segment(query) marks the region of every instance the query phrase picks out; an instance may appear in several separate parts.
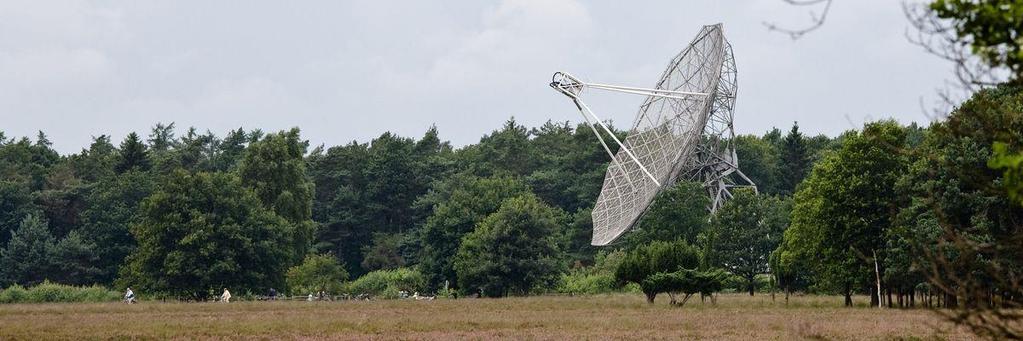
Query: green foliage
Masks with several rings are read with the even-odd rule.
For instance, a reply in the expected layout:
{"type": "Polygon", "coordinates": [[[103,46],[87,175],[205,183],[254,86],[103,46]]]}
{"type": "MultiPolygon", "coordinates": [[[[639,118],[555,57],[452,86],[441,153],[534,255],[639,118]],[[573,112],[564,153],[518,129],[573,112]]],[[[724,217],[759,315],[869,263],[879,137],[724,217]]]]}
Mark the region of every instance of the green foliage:
{"type": "Polygon", "coordinates": [[[767,140],[753,135],[741,135],[735,137],[734,143],[741,170],[757,186],[758,191],[763,193],[774,194],[779,193],[781,170],[782,164],[780,158],[779,151],[774,144],[767,140]]]}
{"type": "Polygon", "coordinates": [[[368,270],[393,269],[405,266],[405,261],[401,254],[400,245],[402,241],[403,235],[397,234],[390,235],[381,233],[378,233],[373,236],[373,243],[363,247],[363,255],[362,268],[368,270]]]}
{"type": "Polygon", "coordinates": [[[32,201],[32,192],[27,182],[19,181],[12,181],[0,180],[0,246],[6,245],[11,236],[12,232],[19,227],[23,220],[28,216],[34,214],[39,215],[38,209],[32,201]]]}
{"type": "Polygon", "coordinates": [[[84,302],[112,302],[117,301],[122,297],[119,292],[110,290],[104,287],[95,285],[78,287],[45,281],[36,285],[26,288],[20,285],[13,285],[5,289],[0,290],[0,303],[61,303],[84,302]]]}
{"type": "Polygon", "coordinates": [[[423,229],[422,240],[423,244],[421,269],[428,277],[430,288],[437,289],[446,281],[453,287],[459,288],[452,261],[459,249],[463,236],[475,230],[476,226],[499,208],[506,199],[521,195],[529,191],[524,184],[510,177],[484,178],[454,178],[459,183],[434,209],[434,213],[427,219],[423,229]]]}
{"type": "Polygon", "coordinates": [[[560,293],[579,295],[587,295],[609,293],[617,291],[619,286],[618,286],[612,273],[589,273],[577,270],[573,270],[568,273],[562,275],[556,291],[560,293]]]}
{"type": "Polygon", "coordinates": [[[348,274],[342,266],[333,255],[315,255],[309,254],[301,264],[292,267],[288,270],[286,275],[288,287],[295,293],[316,293],[322,291],[331,294],[340,292],[342,289],[342,283],[348,279],[348,274]]]}
{"type": "Polygon", "coordinates": [[[402,237],[402,242],[409,241],[409,236],[418,236],[422,225],[436,202],[426,203],[430,185],[441,178],[449,168],[451,149],[449,144],[440,140],[434,126],[418,141],[386,133],[374,139],[368,144],[352,143],[327,149],[317,148],[307,159],[309,173],[315,184],[313,219],[322,224],[317,237],[317,250],[334,252],[347,265],[351,273],[356,275],[382,267],[417,261],[416,253],[421,246],[418,238],[412,239],[411,245],[402,245],[401,262],[378,252],[389,252],[377,247],[379,242],[389,242],[402,237]],[[383,259],[377,257],[366,264],[371,267],[363,269],[367,248],[374,250],[374,257],[387,256],[383,259]],[[415,204],[421,199],[423,204],[415,204]]]}
{"type": "Polygon", "coordinates": [[[0,283],[7,284],[13,284],[34,285],[46,279],[48,275],[52,274],[53,266],[52,252],[55,242],[48,230],[46,223],[36,216],[29,215],[21,223],[18,229],[14,232],[6,247],[0,251],[0,283]]]}
{"type": "Polygon", "coordinates": [[[495,131],[481,139],[479,145],[479,160],[482,164],[484,175],[528,175],[533,165],[530,159],[532,147],[529,142],[529,129],[517,123],[512,116],[500,130],[495,131]]]}
{"type": "MultiPolygon", "coordinates": [[[[657,294],[664,293],[671,295],[671,304],[684,305],[692,295],[696,294],[711,295],[722,290],[729,274],[723,270],[719,269],[704,271],[689,269],[682,269],[674,272],[659,272],[649,276],[640,283],[643,292],[648,293],[648,297],[651,297],[649,293],[657,294]],[[683,294],[683,298],[680,303],[674,295],[677,293],[683,294]]],[[[648,299],[652,303],[653,299],[648,299]]]]}
{"type": "Polygon", "coordinates": [[[43,132],[39,132],[37,139],[34,143],[27,138],[22,138],[16,141],[10,140],[0,146],[0,180],[26,183],[30,189],[34,191],[44,189],[46,182],[46,178],[51,167],[60,162],[60,156],[51,147],[51,143],[43,132]]]}
{"type": "Polygon", "coordinates": [[[131,132],[120,145],[120,154],[117,163],[113,168],[119,173],[123,173],[132,169],[147,170],[150,165],[148,158],[146,146],[142,142],[139,136],[135,132],[131,132]]]}
{"type": "Polygon", "coordinates": [[[295,128],[290,131],[267,135],[261,140],[249,146],[238,168],[238,173],[243,185],[252,190],[265,208],[291,223],[290,238],[293,244],[292,259],[296,262],[308,252],[313,240],[314,225],[311,220],[313,191],[313,185],[305,175],[305,163],[303,157],[309,143],[300,139],[299,130],[295,128]]]}
{"type": "Polygon", "coordinates": [[[157,191],[142,203],[139,223],[132,226],[131,231],[139,244],[122,271],[121,285],[135,287],[144,291],[159,292],[180,297],[205,298],[206,294],[227,287],[239,293],[247,291],[263,292],[271,286],[282,287],[284,271],[291,265],[292,251],[281,245],[292,245],[295,225],[264,208],[253,192],[242,185],[237,176],[229,173],[189,173],[179,170],[170,175],[157,191]]]}
{"type": "Polygon", "coordinates": [[[927,278],[932,288],[947,288],[962,299],[965,306],[987,301],[987,297],[1001,295],[1017,295],[1019,288],[1016,279],[1022,264],[1020,237],[1023,233],[1023,210],[1006,191],[1013,186],[1012,174],[1013,152],[1023,146],[1023,88],[1015,85],[1005,85],[980,91],[954,111],[945,121],[933,124],[920,147],[919,155],[900,182],[900,187],[908,196],[906,206],[899,211],[897,226],[892,235],[891,251],[901,256],[893,265],[921,281],[927,278]]]}
{"type": "Polygon", "coordinates": [[[933,0],[929,7],[939,18],[949,20],[955,32],[962,43],[971,47],[972,53],[980,57],[984,62],[993,67],[1006,67],[1011,70],[1015,79],[1019,80],[1023,70],[1023,48],[1019,37],[1023,32],[1023,21],[1019,20],[1023,15],[1023,4],[1016,0],[987,0],[983,1],[965,0],[933,0]]]}
{"type": "Polygon", "coordinates": [[[788,224],[788,203],[778,198],[756,194],[751,189],[739,189],[733,192],[733,198],[725,203],[712,218],[711,227],[708,234],[706,257],[713,267],[720,267],[747,280],[746,288],[751,296],[756,290],[755,276],[769,272],[769,255],[779,246],[784,231],[788,224]]]}
{"type": "Polygon", "coordinates": [[[780,173],[781,177],[779,185],[779,193],[785,195],[789,195],[795,192],[797,186],[805,177],[810,167],[810,160],[807,149],[805,138],[799,130],[798,124],[794,124],[790,131],[784,138],[782,145],[781,154],[779,159],[781,172],[780,173]]]}
{"type": "Polygon", "coordinates": [[[423,274],[416,270],[411,268],[400,268],[392,270],[379,270],[370,272],[349,283],[344,286],[343,290],[353,295],[366,294],[378,297],[389,298],[398,298],[400,290],[411,293],[426,290],[426,278],[423,274]]]}
{"type": "Polygon", "coordinates": [[[615,271],[625,258],[627,254],[621,250],[615,250],[610,252],[598,252],[595,258],[595,263],[593,266],[571,269],[568,273],[562,274],[561,279],[556,290],[560,293],[579,295],[586,294],[597,294],[608,293],[623,290],[615,278],[615,271]]]}
{"type": "Polygon", "coordinates": [[[49,279],[64,283],[74,285],[85,285],[101,283],[105,282],[103,269],[99,267],[101,257],[97,246],[85,239],[79,230],[74,230],[54,245],[51,255],[53,264],[51,266],[56,275],[49,279]]]}
{"type": "Polygon", "coordinates": [[[129,225],[138,222],[140,203],[153,192],[157,185],[152,173],[132,170],[114,177],[110,177],[93,184],[91,190],[84,198],[85,207],[80,216],[80,235],[84,243],[103,247],[96,247],[93,251],[97,258],[91,265],[101,269],[96,282],[106,284],[112,283],[125,259],[136,248],[136,242],[129,229],[129,225]]]}
{"type": "MultiPolygon", "coordinates": [[[[705,190],[698,183],[684,183],[663,193],[620,246],[635,250],[616,257],[600,255],[590,243],[592,224],[590,211],[606,170],[607,157],[586,126],[551,122],[530,130],[512,120],[474,144],[456,149],[441,140],[434,126],[419,140],[386,133],[368,142],[316,148],[306,156],[307,145],[295,130],[271,134],[235,129],[223,139],[192,127],[178,139],[173,124],[154,126],[147,143],[130,134],[117,149],[104,134],[79,153],[60,157],[45,137],[10,139],[0,135],[0,247],[11,249],[6,241],[28,215],[46,223],[30,244],[20,239],[13,248],[39,250],[30,283],[46,278],[69,284],[111,283],[121,268],[121,282],[153,295],[200,297],[228,285],[233,292],[264,292],[269,286],[284,287],[284,273],[309,253],[330,253],[355,277],[369,270],[414,267],[423,282],[416,290],[435,291],[449,284],[451,289],[470,293],[485,285],[493,295],[533,293],[557,283],[557,291],[578,294],[637,288],[652,275],[674,273],[684,268],[698,272],[718,266],[743,276],[738,285],[761,287],[769,270],[785,290],[864,292],[873,286],[873,253],[879,257],[884,287],[905,291],[927,279],[928,260],[915,245],[933,245],[950,226],[971,241],[1012,251],[1018,236],[1019,207],[1004,192],[1017,186],[1022,104],[1019,88],[1005,86],[981,92],[946,120],[926,129],[880,121],[835,138],[803,135],[795,125],[787,134],[776,129],[762,136],[738,136],[734,141],[742,168],[766,195],[794,192],[792,226],[783,233],[786,199],[736,192],[736,197],[709,218],[705,190]],[[501,206],[523,196],[535,196],[540,209],[522,209],[531,219],[516,219],[501,206]],[[522,245],[552,250],[540,260],[520,256],[522,245]],[[676,238],[701,249],[668,251],[676,238]],[[523,285],[515,280],[539,278],[538,285],[523,285]],[[526,243],[521,236],[543,235],[526,243]],[[510,261],[522,258],[528,267],[510,261]]],[[[962,270],[954,275],[993,279],[985,270],[1020,268],[1012,253],[977,253],[969,260],[936,245],[925,251],[949,255],[962,270]]],[[[363,283],[384,282],[373,291],[378,296],[397,296],[398,286],[385,284],[386,270],[364,278],[363,283]]]]}
{"type": "Polygon", "coordinates": [[[801,186],[795,197],[791,226],[785,234],[784,251],[780,256],[781,263],[790,268],[813,267],[813,273],[820,276],[823,283],[846,294],[848,305],[850,292],[856,288],[869,289],[874,268],[873,258],[876,253],[883,263],[886,232],[891,226],[898,203],[898,195],[895,191],[896,183],[906,168],[906,160],[901,156],[906,132],[892,120],[867,124],[862,132],[848,136],[839,151],[827,155],[815,166],[811,174],[801,186]],[[808,264],[793,264],[798,260],[808,264]]]}
{"type": "Polygon", "coordinates": [[[702,233],[707,228],[708,214],[707,208],[710,204],[710,199],[701,184],[693,182],[681,182],[659,194],[641,219],[636,230],[626,235],[624,243],[631,247],[648,244],[653,241],[670,241],[681,239],[690,244],[696,244],[698,235],[702,233]]]}
{"type": "Polygon", "coordinates": [[[461,291],[466,294],[479,293],[489,297],[501,297],[509,295],[524,295],[535,289],[541,289],[553,286],[561,269],[557,244],[553,237],[558,225],[566,220],[563,213],[542,203],[534,195],[528,194],[503,201],[498,210],[482,221],[475,230],[464,237],[461,242],[453,264],[461,291]]]}
{"type": "Polygon", "coordinates": [[[651,276],[658,273],[668,273],[686,269],[696,269],[700,266],[702,255],[698,249],[681,240],[673,242],[656,241],[644,246],[638,247],[628,252],[615,270],[615,279],[619,284],[632,283],[639,284],[647,296],[648,301],[652,303],[658,292],[649,290],[655,287],[643,287],[643,282],[651,276]]]}
{"type": "Polygon", "coordinates": [[[988,166],[994,169],[1003,170],[1003,184],[1010,198],[1016,201],[1017,204],[1023,206],[1023,153],[1014,153],[1010,152],[1008,144],[1001,142],[995,142],[993,146],[993,156],[988,162],[988,166]]]}

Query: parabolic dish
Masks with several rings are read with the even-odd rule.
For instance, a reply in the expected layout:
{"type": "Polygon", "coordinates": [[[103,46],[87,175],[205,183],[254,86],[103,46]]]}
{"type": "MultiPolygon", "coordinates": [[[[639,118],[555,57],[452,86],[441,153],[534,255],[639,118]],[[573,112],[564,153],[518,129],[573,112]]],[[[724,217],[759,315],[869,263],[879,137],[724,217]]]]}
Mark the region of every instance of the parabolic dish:
{"type": "MultiPolygon", "coordinates": [[[[635,226],[659,192],[683,179],[703,182],[713,200],[711,210],[715,210],[730,195],[728,188],[739,186],[733,182],[736,176],[748,186],[754,186],[738,169],[734,148],[730,145],[733,136],[732,121],[736,87],[736,73],[731,47],[724,37],[721,24],[705,26],[688,46],[673,58],[654,88],[647,89],[586,83],[564,73],[557,73],[551,85],[574,100],[585,118],[589,108],[578,99],[584,87],[646,95],[626,138],[608,166],[602,188],[592,213],[593,227],[592,245],[608,245],[635,226]]],[[[589,112],[601,127],[607,128],[589,112]]],[[[611,153],[602,137],[600,142],[611,153]]]]}

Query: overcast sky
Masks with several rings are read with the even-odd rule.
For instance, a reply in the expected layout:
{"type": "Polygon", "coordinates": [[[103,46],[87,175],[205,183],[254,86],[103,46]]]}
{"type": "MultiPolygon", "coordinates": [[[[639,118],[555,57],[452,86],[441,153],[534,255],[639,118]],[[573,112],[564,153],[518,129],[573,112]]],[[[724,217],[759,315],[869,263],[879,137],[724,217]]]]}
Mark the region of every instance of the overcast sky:
{"type": "MultiPolygon", "coordinates": [[[[5,1],[0,1],[0,130],[11,136],[31,136],[43,129],[61,153],[78,152],[95,136],[108,133],[117,143],[131,130],[146,134],[155,122],[175,122],[180,129],[191,126],[221,134],[238,127],[278,130],[298,126],[313,145],[365,141],[386,131],[417,138],[433,123],[444,137],[458,146],[474,142],[512,116],[531,127],[549,120],[582,120],[568,99],[546,86],[552,73],[563,69],[589,81],[651,87],[669,60],[687,44],[704,24],[722,22],[735,51],[739,77],[739,94],[735,118],[737,133],[761,133],[775,126],[786,127],[796,120],[805,132],[834,135],[867,121],[891,117],[904,123],[928,121],[919,103],[932,104],[935,91],[950,74],[950,66],[908,43],[903,34],[908,25],[896,0],[836,0],[825,27],[799,40],[764,29],[764,20],[795,27],[809,22],[808,9],[786,6],[779,0],[562,1],[532,0],[476,1],[100,1],[5,1]]],[[[589,93],[586,99],[598,116],[624,124],[630,123],[641,97],[608,93],[589,93]]]]}

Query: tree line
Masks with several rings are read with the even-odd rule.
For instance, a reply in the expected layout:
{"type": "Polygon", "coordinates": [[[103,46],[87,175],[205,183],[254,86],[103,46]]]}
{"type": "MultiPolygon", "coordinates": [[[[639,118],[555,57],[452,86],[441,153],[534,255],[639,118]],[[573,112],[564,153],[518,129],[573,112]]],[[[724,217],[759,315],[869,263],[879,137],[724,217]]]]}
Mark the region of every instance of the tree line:
{"type": "Polygon", "coordinates": [[[618,249],[629,253],[655,241],[680,242],[698,251],[700,262],[687,268],[724,269],[752,296],[765,275],[782,290],[844,294],[870,294],[873,304],[914,305],[919,297],[946,306],[1020,299],[1018,288],[995,283],[1011,280],[987,270],[1016,268],[1011,252],[1020,220],[1018,162],[1021,88],[1009,85],[979,93],[945,119],[926,128],[887,121],[872,122],[834,138],[804,136],[795,124],[784,134],[776,128],[761,136],[745,135],[734,138],[742,170],[758,185],[758,191],[741,190],[713,215],[707,212],[708,198],[700,183],[681,182],[659,195],[635,229],[605,250],[590,246],[590,212],[606,168],[606,157],[586,127],[550,122],[531,130],[512,120],[474,144],[455,149],[432,127],[418,140],[385,133],[370,142],[310,149],[297,129],[272,133],[236,129],[223,138],[191,128],[177,138],[173,124],[154,126],[145,139],[132,132],[116,147],[103,135],[77,154],[59,155],[42,132],[35,140],[0,137],[0,282],[27,286],[47,280],[79,285],[131,286],[171,296],[201,298],[224,286],[252,292],[288,287],[286,273],[299,273],[304,259],[353,279],[372,271],[413,268],[425,276],[425,290],[447,289],[491,296],[522,295],[553,289],[565,272],[597,265],[598,253],[618,249]],[[983,241],[1000,247],[963,260],[961,240],[983,241]],[[970,285],[988,283],[978,295],[970,285]]]}

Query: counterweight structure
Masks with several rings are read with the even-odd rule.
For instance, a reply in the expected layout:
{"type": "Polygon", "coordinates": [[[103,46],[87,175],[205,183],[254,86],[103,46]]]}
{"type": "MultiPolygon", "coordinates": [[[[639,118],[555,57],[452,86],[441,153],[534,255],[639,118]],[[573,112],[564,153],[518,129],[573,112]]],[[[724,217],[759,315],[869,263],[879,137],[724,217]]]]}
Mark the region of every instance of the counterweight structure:
{"type": "Polygon", "coordinates": [[[555,72],[550,86],[572,99],[610,158],[602,189],[592,213],[593,227],[592,245],[609,245],[634,227],[659,192],[679,181],[697,181],[703,184],[711,198],[710,211],[715,211],[731,196],[730,189],[737,187],[751,187],[756,190],[755,184],[739,170],[734,144],[733,114],[737,87],[737,74],[731,46],[724,37],[721,24],[704,26],[694,40],[670,62],[666,70],[653,88],[644,88],[585,82],[567,73],[555,72]],[[596,89],[645,96],[625,141],[620,140],[580,98],[585,89],[596,89]],[[619,148],[613,152],[608,140],[619,148]]]}

